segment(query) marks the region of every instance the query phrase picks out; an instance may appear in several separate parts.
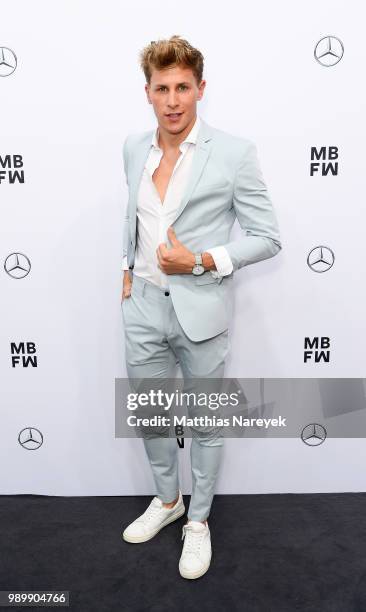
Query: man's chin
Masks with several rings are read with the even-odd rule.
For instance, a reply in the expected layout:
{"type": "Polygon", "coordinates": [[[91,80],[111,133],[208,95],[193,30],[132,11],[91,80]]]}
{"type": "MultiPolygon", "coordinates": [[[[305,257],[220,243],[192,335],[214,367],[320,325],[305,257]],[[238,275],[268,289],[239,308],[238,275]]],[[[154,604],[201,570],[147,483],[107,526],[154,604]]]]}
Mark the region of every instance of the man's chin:
{"type": "Polygon", "coordinates": [[[183,116],[179,122],[173,123],[170,122],[164,118],[163,125],[167,132],[173,134],[177,134],[185,130],[188,126],[190,122],[189,120],[187,121],[185,117],[183,119],[183,116]]]}

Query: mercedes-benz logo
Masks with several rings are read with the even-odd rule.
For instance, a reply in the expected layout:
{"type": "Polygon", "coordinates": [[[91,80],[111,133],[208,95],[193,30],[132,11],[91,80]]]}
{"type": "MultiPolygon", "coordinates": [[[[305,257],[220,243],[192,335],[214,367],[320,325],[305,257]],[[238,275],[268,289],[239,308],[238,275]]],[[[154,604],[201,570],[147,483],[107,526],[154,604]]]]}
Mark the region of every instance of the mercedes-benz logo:
{"type": "Polygon", "coordinates": [[[41,432],[37,428],[31,427],[27,427],[20,431],[18,438],[18,443],[24,448],[28,450],[36,450],[42,445],[43,441],[43,436],[41,432]]]}
{"type": "Polygon", "coordinates": [[[25,255],[21,253],[17,252],[15,253],[9,254],[4,263],[4,268],[8,275],[14,278],[18,279],[23,278],[29,274],[31,268],[31,264],[29,258],[25,255]]]}
{"type": "Polygon", "coordinates": [[[335,257],[333,251],[327,246],[322,245],[313,248],[310,252],[307,258],[307,263],[310,268],[315,272],[322,273],[327,271],[334,265],[335,257]]]}
{"type": "Polygon", "coordinates": [[[17,59],[15,53],[10,49],[6,47],[0,47],[0,77],[4,77],[8,76],[14,72],[17,66],[17,59]]]}
{"type": "Polygon", "coordinates": [[[325,427],[321,425],[316,423],[311,423],[313,424],[306,425],[303,429],[301,433],[301,437],[304,443],[310,446],[314,446],[322,444],[325,440],[327,435],[326,432],[325,427]]]}
{"type": "Polygon", "coordinates": [[[322,65],[326,67],[334,66],[336,64],[342,59],[344,53],[344,49],[343,44],[340,39],[334,36],[326,36],[319,40],[315,47],[314,52],[314,56],[317,62],[322,65]]]}

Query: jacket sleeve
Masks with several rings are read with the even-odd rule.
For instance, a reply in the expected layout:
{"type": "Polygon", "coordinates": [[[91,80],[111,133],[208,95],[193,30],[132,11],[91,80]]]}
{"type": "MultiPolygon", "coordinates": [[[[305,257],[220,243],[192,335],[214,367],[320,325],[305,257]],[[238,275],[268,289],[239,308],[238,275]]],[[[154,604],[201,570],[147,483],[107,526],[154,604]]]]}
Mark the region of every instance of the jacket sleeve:
{"type": "MultiPolygon", "coordinates": [[[[127,260],[127,248],[129,236],[129,217],[128,204],[126,204],[125,209],[123,227],[123,238],[122,261],[122,270],[128,269],[127,260]]],[[[128,159],[127,144],[128,138],[126,138],[124,142],[123,149],[123,160],[126,183],[128,186],[128,159]]]]}
{"type": "Polygon", "coordinates": [[[277,220],[259,164],[256,145],[251,141],[246,141],[246,148],[245,153],[242,157],[238,167],[233,190],[233,205],[240,227],[244,230],[243,236],[224,245],[233,263],[233,272],[247,265],[272,257],[278,253],[282,248],[277,220]]]}

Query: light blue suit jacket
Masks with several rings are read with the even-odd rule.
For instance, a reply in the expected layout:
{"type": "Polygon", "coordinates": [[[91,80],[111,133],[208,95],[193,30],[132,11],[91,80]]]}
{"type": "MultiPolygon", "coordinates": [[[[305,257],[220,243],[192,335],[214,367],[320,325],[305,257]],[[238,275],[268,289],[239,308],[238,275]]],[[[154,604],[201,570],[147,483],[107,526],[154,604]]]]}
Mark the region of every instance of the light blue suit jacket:
{"type": "MultiPolygon", "coordinates": [[[[256,146],[252,141],[234,136],[210,126],[202,119],[193,157],[191,171],[185,193],[172,225],[179,240],[195,253],[203,252],[213,246],[225,246],[233,263],[233,271],[230,275],[217,279],[207,270],[201,277],[190,274],[171,274],[167,276],[172,301],[178,319],[184,331],[191,340],[200,341],[215,336],[228,328],[231,315],[233,277],[236,271],[244,266],[272,257],[280,251],[281,245],[277,219],[259,165],[256,146]],[[230,233],[236,217],[243,231],[239,239],[230,242],[230,233]]],[[[146,159],[149,153],[153,131],[128,135],[123,148],[124,166],[129,192],[123,231],[123,257],[127,256],[128,266],[133,269],[136,244],[136,221],[137,195],[146,159]]]]}

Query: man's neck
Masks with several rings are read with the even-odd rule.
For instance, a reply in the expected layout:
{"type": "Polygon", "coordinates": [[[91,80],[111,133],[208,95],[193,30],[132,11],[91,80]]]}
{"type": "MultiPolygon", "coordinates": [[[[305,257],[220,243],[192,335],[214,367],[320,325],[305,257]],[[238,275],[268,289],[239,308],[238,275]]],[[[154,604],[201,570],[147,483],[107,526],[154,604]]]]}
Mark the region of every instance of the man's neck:
{"type": "Polygon", "coordinates": [[[176,134],[172,134],[163,129],[159,125],[158,134],[158,144],[160,148],[164,150],[169,149],[174,149],[178,148],[188,135],[193,127],[197,118],[196,114],[187,127],[181,132],[176,134]]]}

